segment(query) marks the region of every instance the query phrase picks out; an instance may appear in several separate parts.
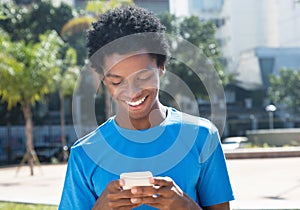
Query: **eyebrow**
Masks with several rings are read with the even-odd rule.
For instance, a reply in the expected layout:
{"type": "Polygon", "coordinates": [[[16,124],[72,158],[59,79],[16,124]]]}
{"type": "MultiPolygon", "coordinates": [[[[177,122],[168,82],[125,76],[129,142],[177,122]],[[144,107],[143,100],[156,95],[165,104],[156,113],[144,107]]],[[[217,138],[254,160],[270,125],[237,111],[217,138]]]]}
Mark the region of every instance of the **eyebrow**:
{"type": "MultiPolygon", "coordinates": [[[[114,74],[108,73],[104,76],[106,77],[119,78],[124,78],[122,76],[114,74]]],[[[137,75],[142,74],[146,72],[146,73],[151,71],[153,69],[150,69],[146,68],[148,69],[143,69],[138,72],[137,71],[137,75]]]]}
{"type": "Polygon", "coordinates": [[[122,78],[122,76],[109,73],[105,75],[105,77],[109,77],[118,78],[122,78]]]}

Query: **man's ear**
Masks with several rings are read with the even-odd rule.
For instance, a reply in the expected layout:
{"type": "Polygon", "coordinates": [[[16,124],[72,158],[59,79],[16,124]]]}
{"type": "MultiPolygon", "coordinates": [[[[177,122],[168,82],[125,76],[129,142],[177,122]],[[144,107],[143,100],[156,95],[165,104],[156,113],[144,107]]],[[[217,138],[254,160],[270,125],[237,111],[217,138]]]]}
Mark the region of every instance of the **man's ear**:
{"type": "Polygon", "coordinates": [[[104,76],[102,80],[102,81],[105,86],[107,86],[106,78],[104,76]]]}
{"type": "Polygon", "coordinates": [[[100,80],[105,86],[107,84],[105,76],[101,73],[100,76],[100,80]]]}
{"type": "Polygon", "coordinates": [[[165,73],[166,68],[165,65],[163,65],[159,67],[159,75],[160,77],[164,75],[165,73]]]}

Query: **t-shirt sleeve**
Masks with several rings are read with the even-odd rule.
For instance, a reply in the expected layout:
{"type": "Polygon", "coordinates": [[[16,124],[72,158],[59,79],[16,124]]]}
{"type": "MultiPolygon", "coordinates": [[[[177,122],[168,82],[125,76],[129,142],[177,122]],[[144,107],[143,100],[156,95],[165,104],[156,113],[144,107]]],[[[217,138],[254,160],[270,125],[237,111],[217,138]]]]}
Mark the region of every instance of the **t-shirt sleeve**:
{"type": "Polygon", "coordinates": [[[216,130],[209,133],[200,155],[200,159],[199,159],[201,167],[200,177],[197,184],[197,187],[199,199],[202,206],[210,206],[221,203],[227,202],[234,199],[233,193],[228,173],[224,154],[222,149],[218,132],[216,130]]]}
{"type": "Polygon", "coordinates": [[[70,156],[68,161],[68,165],[63,188],[61,199],[58,210],[68,210],[72,209],[81,210],[92,209],[93,206],[97,198],[96,194],[92,190],[91,184],[87,178],[84,167],[84,164],[89,164],[84,161],[90,161],[84,158],[83,159],[84,154],[80,154],[80,149],[71,151],[70,156]]]}

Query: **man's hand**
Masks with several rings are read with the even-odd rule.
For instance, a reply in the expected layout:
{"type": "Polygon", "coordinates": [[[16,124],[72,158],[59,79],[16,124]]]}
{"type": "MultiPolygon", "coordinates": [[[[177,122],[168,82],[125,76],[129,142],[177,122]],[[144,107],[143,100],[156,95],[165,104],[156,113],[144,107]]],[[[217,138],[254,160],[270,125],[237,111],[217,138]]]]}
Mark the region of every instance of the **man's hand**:
{"type": "MultiPolygon", "coordinates": [[[[129,190],[122,190],[122,186],[126,186],[124,180],[116,180],[109,183],[106,188],[101,195],[97,200],[92,210],[130,210],[143,204],[145,204],[157,208],[161,210],[169,210],[173,209],[180,210],[201,210],[200,206],[195,202],[186,194],[180,189],[172,179],[167,177],[161,178],[153,178],[149,181],[155,186],[146,186],[134,187],[129,190]]],[[[227,202],[225,203],[203,208],[209,210],[229,210],[229,203],[227,202]]]]}
{"type": "Polygon", "coordinates": [[[122,186],[126,185],[125,184],[124,180],[114,180],[108,184],[106,188],[101,195],[97,200],[93,208],[93,210],[130,210],[135,207],[139,206],[141,204],[132,203],[130,199],[132,198],[132,194],[130,190],[122,190],[122,186]]]}
{"type": "Polygon", "coordinates": [[[161,210],[168,210],[172,209],[181,210],[187,210],[192,209],[194,210],[201,209],[189,196],[182,192],[182,190],[176,185],[172,179],[168,178],[152,178],[151,183],[155,186],[153,187],[149,186],[145,187],[134,187],[130,190],[133,196],[130,201],[134,204],[140,205],[142,204],[146,204],[153,207],[157,208],[161,210]]]}

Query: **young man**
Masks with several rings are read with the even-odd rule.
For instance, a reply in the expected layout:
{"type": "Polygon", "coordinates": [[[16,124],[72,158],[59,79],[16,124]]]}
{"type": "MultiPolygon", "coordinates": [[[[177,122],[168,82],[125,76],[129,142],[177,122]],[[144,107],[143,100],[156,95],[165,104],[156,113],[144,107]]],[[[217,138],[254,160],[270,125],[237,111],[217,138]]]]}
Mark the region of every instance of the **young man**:
{"type": "Polygon", "coordinates": [[[146,10],[135,7],[127,7],[114,9],[100,16],[98,21],[93,24],[93,29],[88,32],[88,42],[89,54],[92,65],[103,78],[103,83],[109,91],[117,106],[117,113],[100,126],[93,132],[79,140],[72,146],[69,162],[59,209],[99,209],[103,210],[120,209],[174,209],[183,210],[209,209],[224,210],[229,209],[229,201],[234,199],[229,179],[224,156],[220,143],[217,129],[208,120],[191,116],[161,104],[158,98],[160,77],[164,74],[168,53],[168,45],[164,34],[165,28],[155,16],[146,10]],[[121,172],[151,171],[155,177],[149,179],[150,186],[135,186],[128,190],[123,189],[126,184],[125,180],[119,178],[121,172]]]}

